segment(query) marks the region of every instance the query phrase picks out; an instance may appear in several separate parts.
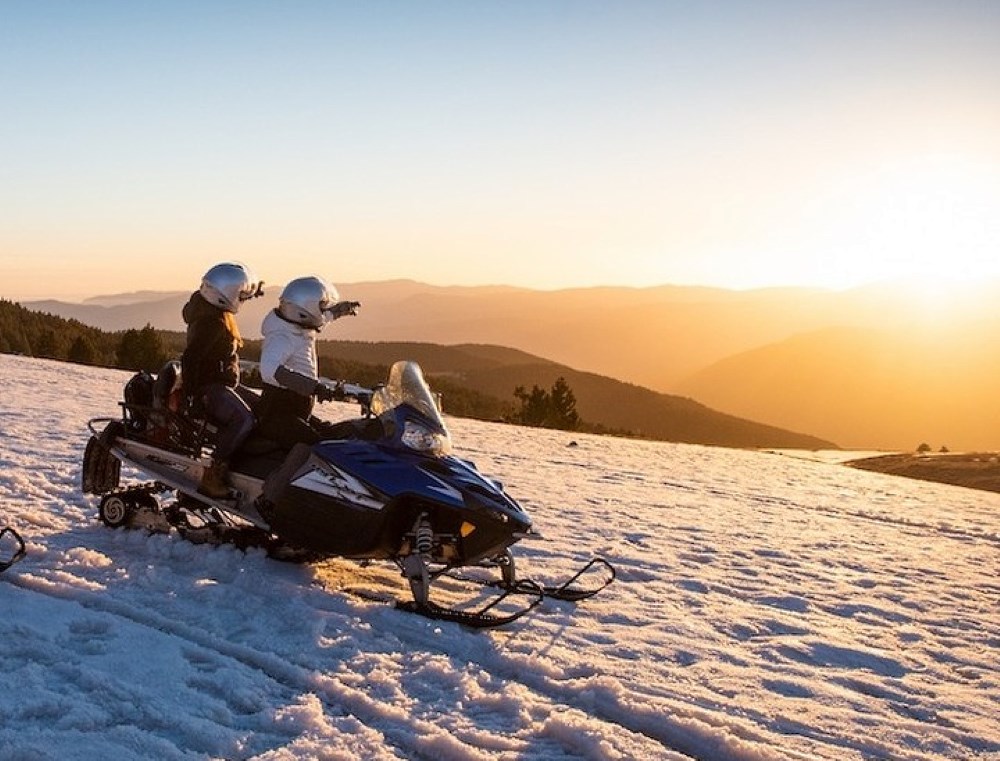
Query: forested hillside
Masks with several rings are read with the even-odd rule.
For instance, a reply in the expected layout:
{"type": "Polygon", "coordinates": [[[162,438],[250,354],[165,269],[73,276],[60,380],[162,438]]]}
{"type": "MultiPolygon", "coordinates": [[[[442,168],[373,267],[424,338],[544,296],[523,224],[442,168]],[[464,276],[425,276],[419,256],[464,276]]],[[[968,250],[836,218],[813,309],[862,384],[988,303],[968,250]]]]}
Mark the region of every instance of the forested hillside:
{"type": "Polygon", "coordinates": [[[79,322],[27,309],[16,303],[0,299],[0,353],[16,354],[59,359],[66,359],[83,364],[104,365],[113,365],[120,338],[114,334],[107,333],[79,322]]]}
{"type": "MultiPolygon", "coordinates": [[[[319,341],[319,356],[361,363],[367,361],[387,366],[397,359],[413,359],[419,362],[427,375],[436,384],[469,389],[497,399],[510,407],[514,402],[514,390],[518,387],[551,387],[560,376],[565,379],[575,396],[580,417],[598,430],[622,432],[654,439],[744,447],[831,448],[836,446],[828,441],[718,412],[688,398],[664,394],[593,373],[584,372],[516,350],[498,346],[467,344],[451,346],[402,342],[381,342],[319,341]]],[[[450,409],[449,396],[445,394],[445,408],[450,409]]]]}
{"type": "MultiPolygon", "coordinates": [[[[446,346],[425,343],[318,341],[320,372],[327,377],[373,386],[385,379],[391,363],[404,358],[419,362],[449,414],[491,420],[518,420],[518,406],[531,397],[542,397],[562,379],[564,389],[569,391],[579,418],[573,426],[585,430],[674,441],[739,447],[825,448],[835,446],[823,440],[719,413],[691,400],[663,394],[595,374],[583,372],[516,350],[500,346],[469,344],[446,346]]],[[[105,366],[157,371],[166,360],[180,356],[185,339],[182,333],[156,330],[147,324],[144,328],[108,333],[53,315],[31,311],[15,303],[0,300],[0,353],[12,353],[105,366]]],[[[247,341],[240,356],[248,360],[259,360],[260,341],[247,341]]]]}
{"type": "Polygon", "coordinates": [[[16,354],[69,361],[81,364],[156,371],[168,359],[177,355],[183,347],[183,335],[156,330],[147,324],[144,328],[110,332],[87,326],[74,319],[67,319],[51,314],[29,310],[17,303],[0,299],[0,353],[16,354]]]}

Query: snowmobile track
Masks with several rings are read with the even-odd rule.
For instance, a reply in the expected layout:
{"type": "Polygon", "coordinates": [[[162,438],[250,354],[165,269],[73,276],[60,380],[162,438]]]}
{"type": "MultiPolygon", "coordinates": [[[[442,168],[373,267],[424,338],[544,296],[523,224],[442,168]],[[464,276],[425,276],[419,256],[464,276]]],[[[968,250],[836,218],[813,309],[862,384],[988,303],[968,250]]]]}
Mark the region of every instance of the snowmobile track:
{"type": "Polygon", "coordinates": [[[25,591],[77,604],[86,609],[114,616],[130,623],[163,633],[217,656],[231,660],[246,668],[259,672],[281,687],[295,693],[313,693],[334,714],[355,716],[367,726],[378,731],[408,758],[433,760],[439,756],[426,753],[414,744],[414,737],[433,738],[438,747],[445,747],[464,758],[477,758],[476,749],[460,742],[431,722],[410,717],[405,720],[387,717],[386,707],[362,691],[346,684],[331,673],[320,673],[290,662],[288,656],[259,650],[230,642],[159,614],[155,610],[138,608],[120,603],[102,594],[85,590],[67,591],[40,577],[17,575],[4,579],[25,591]]]}

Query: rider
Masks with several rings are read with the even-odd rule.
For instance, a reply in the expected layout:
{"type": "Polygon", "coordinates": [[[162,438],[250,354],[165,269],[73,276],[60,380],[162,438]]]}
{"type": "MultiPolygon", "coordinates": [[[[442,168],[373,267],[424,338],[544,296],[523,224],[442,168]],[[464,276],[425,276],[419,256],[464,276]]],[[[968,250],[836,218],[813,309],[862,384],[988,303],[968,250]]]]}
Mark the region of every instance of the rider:
{"type": "Polygon", "coordinates": [[[205,273],[199,289],[192,294],[181,313],[187,325],[187,343],[181,359],[183,392],[190,402],[201,405],[210,421],[219,427],[211,465],[205,469],[198,491],[210,497],[219,498],[228,495],[229,460],[252,431],[256,420],[249,407],[236,391],[240,377],[238,351],[243,342],[234,316],[243,302],[262,294],[263,286],[245,265],[236,261],[216,264],[205,273]]]}
{"type": "Polygon", "coordinates": [[[298,278],[288,283],[280,294],[278,307],[267,314],[261,328],[263,337],[260,366],[263,388],[260,400],[256,407],[259,434],[288,449],[299,442],[312,444],[324,439],[337,438],[353,438],[361,435],[353,421],[347,421],[334,424],[312,417],[315,401],[330,401],[340,396],[336,389],[319,381],[315,343],[318,334],[326,324],[342,317],[357,314],[360,302],[340,301],[336,287],[316,275],[298,278]]]}

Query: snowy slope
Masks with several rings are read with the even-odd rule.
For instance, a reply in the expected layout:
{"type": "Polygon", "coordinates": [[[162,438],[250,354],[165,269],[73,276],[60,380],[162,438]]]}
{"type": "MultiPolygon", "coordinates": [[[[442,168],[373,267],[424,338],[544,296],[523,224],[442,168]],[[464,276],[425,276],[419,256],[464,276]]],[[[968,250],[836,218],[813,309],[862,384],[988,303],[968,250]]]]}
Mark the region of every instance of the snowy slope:
{"type": "MultiPolygon", "coordinates": [[[[0,760],[141,759],[697,759],[717,761],[1000,758],[1000,496],[904,480],[786,456],[585,436],[526,429],[451,419],[458,452],[504,483],[527,508],[548,541],[516,547],[521,572],[549,580],[595,553],[617,564],[620,579],[597,598],[575,605],[547,600],[539,611],[501,631],[477,632],[412,616],[340,589],[369,583],[374,570],[338,561],[314,568],[273,562],[261,553],[192,545],[176,537],[105,529],[96,519],[96,501],[77,489],[87,417],[116,414],[123,373],[0,354],[0,524],[15,526],[29,542],[29,557],[0,576],[0,760]]],[[[352,408],[333,406],[332,415],[353,414],[352,408]]]]}

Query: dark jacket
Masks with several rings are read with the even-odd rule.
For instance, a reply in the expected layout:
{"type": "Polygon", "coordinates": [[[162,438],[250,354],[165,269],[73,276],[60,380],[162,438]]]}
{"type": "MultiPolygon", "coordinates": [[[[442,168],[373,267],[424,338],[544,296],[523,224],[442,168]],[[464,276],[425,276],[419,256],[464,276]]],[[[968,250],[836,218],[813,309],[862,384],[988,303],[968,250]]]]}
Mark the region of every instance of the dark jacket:
{"type": "Polygon", "coordinates": [[[207,301],[196,290],[182,309],[182,316],[187,325],[187,343],[181,359],[182,369],[182,383],[185,395],[192,396],[200,394],[206,386],[217,382],[229,387],[234,387],[238,384],[240,375],[238,353],[241,343],[232,317],[207,301]]]}

